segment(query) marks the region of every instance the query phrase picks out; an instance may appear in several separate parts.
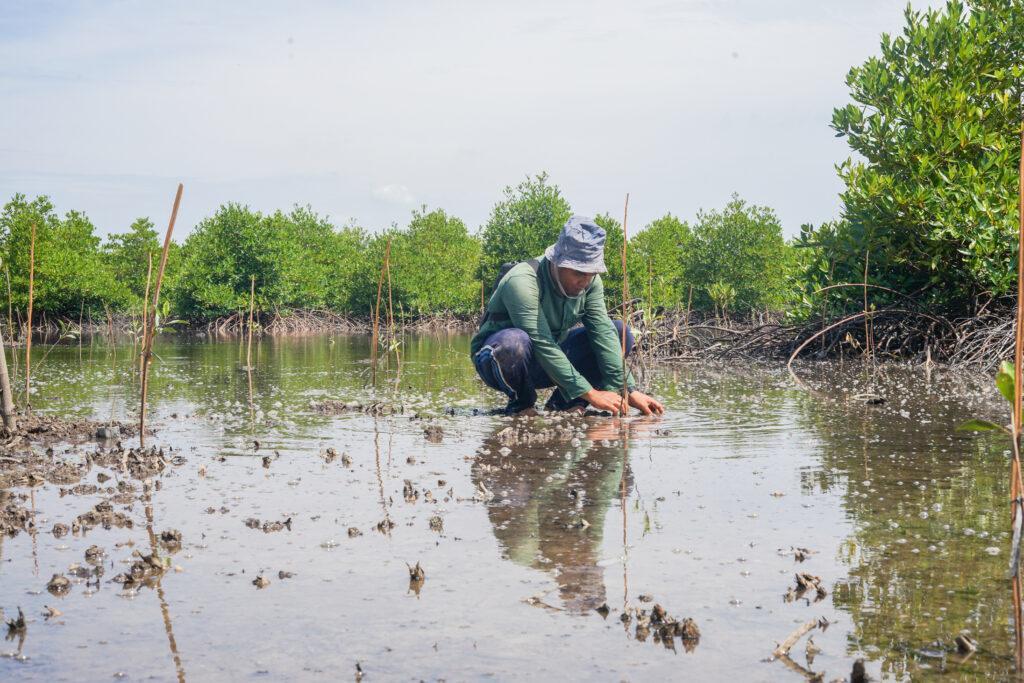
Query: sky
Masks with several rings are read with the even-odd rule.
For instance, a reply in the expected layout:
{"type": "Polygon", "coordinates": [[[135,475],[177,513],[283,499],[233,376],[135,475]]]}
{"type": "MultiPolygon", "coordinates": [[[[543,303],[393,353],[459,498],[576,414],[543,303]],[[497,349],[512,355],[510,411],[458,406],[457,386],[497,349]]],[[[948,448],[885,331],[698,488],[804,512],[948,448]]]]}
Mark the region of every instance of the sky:
{"type": "Polygon", "coordinates": [[[224,202],[237,202],[265,212],[307,204],[339,225],[356,224],[371,230],[406,224],[415,207],[441,208],[477,230],[507,187],[543,171],[548,173],[577,213],[622,215],[624,195],[630,193],[630,232],[669,212],[690,221],[700,209],[722,208],[733,193],[776,211],[786,234],[839,216],[841,184],[834,167],[851,153],[829,126],[833,108],[850,102],[844,78],[851,67],[878,53],[881,34],[901,31],[906,0],[736,0],[517,2],[260,2],[67,2],[2,0],[0,12],[0,201],[18,193],[49,196],[60,211],[84,210],[101,234],[122,231],[142,215],[165,227],[178,181],[186,185],[176,233],[179,239],[224,202]]]}

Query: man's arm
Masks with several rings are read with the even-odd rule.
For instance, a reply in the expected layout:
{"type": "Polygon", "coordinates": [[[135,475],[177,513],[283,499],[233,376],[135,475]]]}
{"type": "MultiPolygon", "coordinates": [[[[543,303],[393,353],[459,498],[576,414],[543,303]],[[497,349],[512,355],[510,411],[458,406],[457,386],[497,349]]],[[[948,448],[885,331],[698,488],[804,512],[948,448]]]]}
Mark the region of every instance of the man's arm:
{"type": "Polygon", "coordinates": [[[541,366],[567,399],[574,399],[592,390],[591,385],[573,366],[553,338],[547,321],[540,309],[539,296],[539,287],[536,279],[528,274],[516,274],[509,277],[503,296],[503,300],[511,322],[514,326],[526,332],[533,344],[533,353],[541,366]]]}
{"type": "MultiPolygon", "coordinates": [[[[604,384],[601,388],[610,391],[622,391],[623,364],[621,339],[607,312],[602,280],[597,276],[586,295],[585,306],[582,321],[587,331],[591,346],[595,354],[604,384]]],[[[635,380],[630,372],[627,376],[627,386],[630,391],[635,390],[635,380]]]]}
{"type": "MultiPolygon", "coordinates": [[[[603,284],[598,276],[587,295],[584,312],[583,323],[586,329],[602,375],[606,392],[621,393],[623,372],[622,341],[608,315],[603,290],[603,284]]],[[[637,390],[635,380],[631,373],[627,373],[628,404],[646,415],[661,415],[664,411],[664,406],[656,400],[637,390]]],[[[626,414],[628,410],[622,405],[621,396],[615,400],[615,407],[608,408],[604,402],[611,397],[606,395],[599,397],[600,405],[594,401],[590,402],[596,407],[626,414]]]]}

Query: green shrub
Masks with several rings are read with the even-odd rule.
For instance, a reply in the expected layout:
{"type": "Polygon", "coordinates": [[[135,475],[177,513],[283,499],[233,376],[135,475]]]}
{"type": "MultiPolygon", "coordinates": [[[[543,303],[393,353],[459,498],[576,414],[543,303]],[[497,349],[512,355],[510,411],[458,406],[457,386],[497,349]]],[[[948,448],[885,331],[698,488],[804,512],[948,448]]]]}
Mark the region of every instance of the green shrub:
{"type": "Polygon", "coordinates": [[[407,229],[395,234],[391,254],[393,286],[405,310],[418,314],[438,312],[470,313],[479,310],[480,290],[477,278],[481,255],[481,244],[479,239],[469,234],[463,222],[439,209],[429,212],[423,207],[414,213],[407,229]]]}
{"type": "Polygon", "coordinates": [[[70,211],[62,218],[57,215],[50,200],[43,195],[29,202],[24,195],[16,194],[0,211],[0,253],[10,275],[13,306],[26,311],[28,300],[30,246],[32,224],[36,225],[34,311],[40,314],[76,318],[84,311],[99,315],[108,307],[115,309],[126,305],[129,295],[128,288],[115,278],[100,252],[100,238],[96,236],[94,226],[82,212],[70,211]]]}
{"type": "Polygon", "coordinates": [[[714,304],[708,290],[714,285],[729,285],[735,292],[734,300],[730,307],[739,312],[768,309],[779,310],[790,300],[795,256],[792,248],[783,239],[781,226],[773,211],[766,207],[749,205],[734,194],[731,200],[722,211],[699,211],[689,247],[685,252],[682,270],[693,287],[694,308],[710,309],[714,304]]]}
{"type": "Polygon", "coordinates": [[[489,291],[502,264],[508,262],[517,262],[542,255],[545,249],[555,242],[561,229],[572,213],[569,204],[562,196],[558,187],[550,183],[545,172],[533,178],[528,178],[516,187],[505,187],[505,199],[495,205],[488,221],[481,230],[482,250],[480,276],[489,291]]]}
{"type": "Polygon", "coordinates": [[[669,213],[651,223],[630,238],[628,263],[631,294],[634,298],[642,297],[645,307],[653,309],[685,308],[687,301],[690,280],[686,272],[686,263],[694,240],[689,226],[669,213]]]}
{"type": "Polygon", "coordinates": [[[352,233],[336,233],[330,223],[307,208],[297,208],[288,214],[278,211],[267,216],[236,204],[227,204],[219,208],[215,215],[200,222],[183,244],[181,256],[181,272],[173,292],[176,308],[181,315],[192,318],[210,318],[244,310],[248,307],[250,278],[256,276],[256,304],[263,311],[286,311],[301,308],[312,309],[325,307],[330,302],[339,305],[344,287],[337,282],[355,258],[352,233]]]}
{"type": "MultiPolygon", "coordinates": [[[[900,291],[930,306],[968,312],[982,300],[1009,293],[1014,285],[1022,82],[1024,75],[1024,7],[1018,2],[976,0],[968,5],[949,1],[943,9],[907,13],[902,35],[882,37],[881,54],[852,69],[846,79],[853,102],[834,111],[832,126],[859,157],[845,161],[838,170],[845,185],[842,220],[804,230],[799,243],[812,251],[804,265],[808,291],[831,283],[863,282],[865,257],[869,259],[869,281],[900,291]]],[[[836,291],[830,299],[855,305],[856,293],[836,291]]],[[[878,290],[871,296],[882,302],[888,295],[878,290]]]]}

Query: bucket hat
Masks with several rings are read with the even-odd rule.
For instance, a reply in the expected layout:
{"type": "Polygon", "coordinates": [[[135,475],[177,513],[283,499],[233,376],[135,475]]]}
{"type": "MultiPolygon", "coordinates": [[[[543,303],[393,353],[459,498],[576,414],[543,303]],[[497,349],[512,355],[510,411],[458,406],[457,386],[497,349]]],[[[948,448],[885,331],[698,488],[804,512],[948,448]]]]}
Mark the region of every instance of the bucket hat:
{"type": "Polygon", "coordinates": [[[604,247],[607,233],[590,218],[573,214],[564,225],[555,244],[548,247],[543,255],[556,266],[569,268],[586,273],[603,273],[607,271],[604,261],[604,247]]]}

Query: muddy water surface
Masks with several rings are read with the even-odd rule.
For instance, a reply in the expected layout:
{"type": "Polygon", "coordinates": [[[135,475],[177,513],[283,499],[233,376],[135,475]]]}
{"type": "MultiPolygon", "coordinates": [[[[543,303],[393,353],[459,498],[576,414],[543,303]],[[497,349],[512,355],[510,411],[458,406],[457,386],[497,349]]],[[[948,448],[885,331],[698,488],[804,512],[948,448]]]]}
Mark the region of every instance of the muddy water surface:
{"type": "MultiPolygon", "coordinates": [[[[93,460],[99,443],[57,446],[53,459],[81,466],[72,477],[0,491],[35,513],[35,530],[0,538],[0,606],[9,620],[22,608],[28,625],[0,644],[0,680],[330,680],[449,679],[642,680],[662,676],[762,681],[847,678],[858,657],[875,679],[1006,677],[1012,669],[1007,570],[1006,444],[997,438],[958,435],[952,428],[968,417],[1006,418],[985,378],[907,368],[803,367],[804,389],[779,368],[685,366],[651,370],[647,382],[669,408],[663,419],[541,418],[517,420],[485,414],[503,403],[477,381],[467,358],[468,337],[410,339],[398,376],[393,360],[376,393],[369,389],[366,341],[328,337],[258,343],[251,374],[238,343],[161,343],[151,388],[154,443],[177,461],[146,481],[93,460]],[[105,501],[134,524],[56,536],[51,532],[105,501]],[[153,553],[167,572],[138,582],[123,582],[137,556],[153,553]],[[769,661],[777,643],[812,618],[822,623],[792,649],[789,658],[769,661]],[[981,648],[965,661],[957,655],[954,637],[967,628],[981,648]],[[818,577],[820,589],[797,590],[796,572],[818,577]],[[54,573],[71,580],[66,591],[46,589],[54,573]],[[88,564],[84,552],[95,544],[106,554],[88,564]]],[[[35,364],[36,410],[101,419],[132,419],[138,386],[130,348],[97,344],[57,348],[35,364]]]]}

